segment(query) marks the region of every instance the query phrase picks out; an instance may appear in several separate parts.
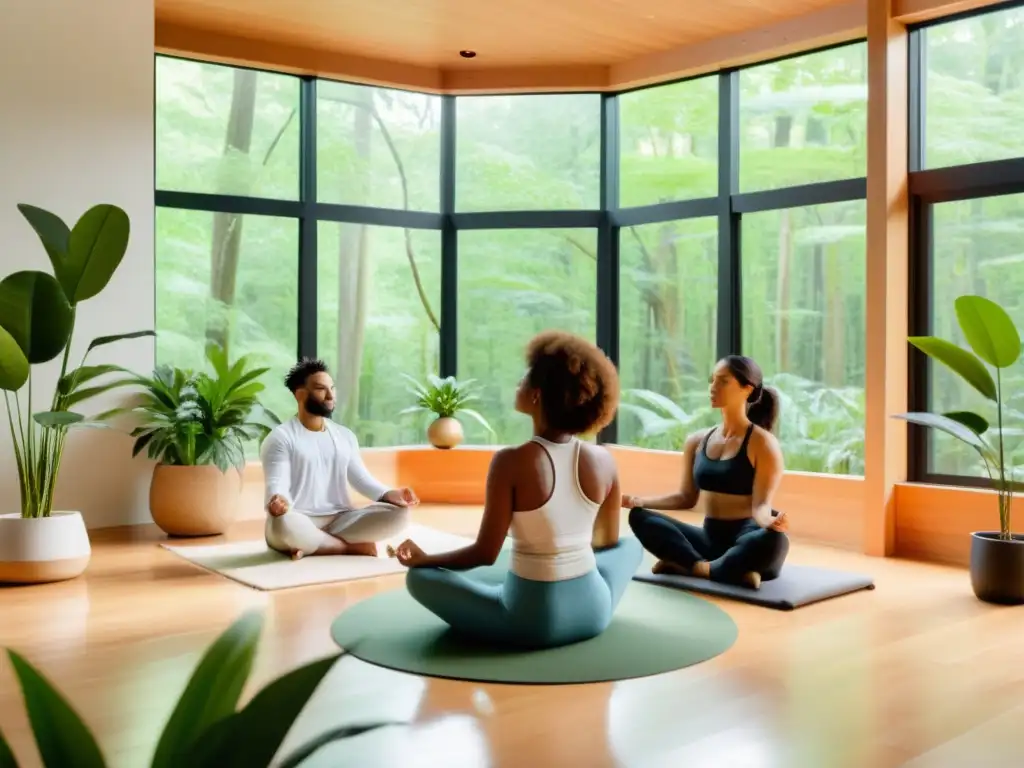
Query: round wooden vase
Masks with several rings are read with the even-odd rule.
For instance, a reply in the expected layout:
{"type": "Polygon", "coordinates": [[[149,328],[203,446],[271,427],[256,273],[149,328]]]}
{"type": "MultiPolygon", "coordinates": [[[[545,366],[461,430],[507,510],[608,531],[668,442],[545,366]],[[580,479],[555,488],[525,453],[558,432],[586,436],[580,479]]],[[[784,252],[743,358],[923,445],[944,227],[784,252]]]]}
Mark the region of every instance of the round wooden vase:
{"type": "Polygon", "coordinates": [[[69,580],[77,577],[85,571],[91,556],[91,546],[84,521],[80,513],[71,511],[53,511],[48,517],[23,518],[17,513],[0,515],[0,583],[15,584],[37,584],[69,580]]]}
{"type": "Polygon", "coordinates": [[[453,417],[439,417],[430,424],[427,431],[428,440],[437,449],[450,449],[455,447],[463,441],[464,435],[461,423],[453,417]]]}
{"type": "Polygon", "coordinates": [[[242,491],[242,476],[234,467],[224,472],[214,465],[194,466],[177,466],[158,464],[154,472],[150,489],[150,510],[154,521],[163,531],[172,536],[191,537],[223,534],[236,519],[242,491]]]}

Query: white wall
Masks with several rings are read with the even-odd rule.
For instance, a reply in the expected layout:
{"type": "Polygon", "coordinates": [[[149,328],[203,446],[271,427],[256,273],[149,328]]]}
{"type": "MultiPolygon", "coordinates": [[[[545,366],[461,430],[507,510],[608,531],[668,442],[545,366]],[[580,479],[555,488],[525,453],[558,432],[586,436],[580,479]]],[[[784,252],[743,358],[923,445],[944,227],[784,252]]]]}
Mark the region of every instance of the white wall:
{"type": "MultiPolygon", "coordinates": [[[[15,207],[18,202],[32,203],[57,213],[70,225],[90,206],[101,202],[119,205],[127,211],[133,225],[129,251],[106,291],[80,306],[71,359],[77,362],[89,341],[96,336],[154,327],[154,150],[153,146],[154,12],[151,0],[16,0],[4,3],[0,31],[0,277],[25,268],[50,270],[49,262],[37,238],[15,207]]],[[[81,510],[91,528],[149,521],[147,494],[151,467],[146,461],[131,461],[130,437],[91,429],[70,435],[57,490],[56,508],[81,510]]],[[[17,476],[3,407],[0,403],[0,512],[19,511],[17,476]]],[[[112,345],[90,357],[91,362],[114,362],[145,373],[152,369],[155,353],[150,339],[112,345]]],[[[50,364],[36,380],[36,410],[44,410],[52,393],[57,367],[50,364]]],[[[109,408],[111,401],[96,401],[89,408],[109,408]]]]}

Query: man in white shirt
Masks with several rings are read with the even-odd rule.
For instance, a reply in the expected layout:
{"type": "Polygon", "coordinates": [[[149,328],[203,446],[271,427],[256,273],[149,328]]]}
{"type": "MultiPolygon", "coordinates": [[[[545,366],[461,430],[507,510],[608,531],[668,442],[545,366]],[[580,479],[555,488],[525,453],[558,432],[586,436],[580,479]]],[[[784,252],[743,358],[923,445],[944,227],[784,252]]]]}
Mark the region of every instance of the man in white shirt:
{"type": "Polygon", "coordinates": [[[400,535],[410,522],[410,507],[420,502],[410,488],[388,489],[371,475],[362,461],[354,432],[330,420],[335,406],[334,383],[323,361],[303,359],[288,374],[285,383],[298,402],[298,415],[275,428],[262,444],[261,456],[265,479],[266,520],[265,533],[268,546],[297,560],[306,555],[377,555],[376,543],[400,535]],[[377,502],[361,509],[354,509],[349,493],[349,483],[361,494],[377,502]]]}

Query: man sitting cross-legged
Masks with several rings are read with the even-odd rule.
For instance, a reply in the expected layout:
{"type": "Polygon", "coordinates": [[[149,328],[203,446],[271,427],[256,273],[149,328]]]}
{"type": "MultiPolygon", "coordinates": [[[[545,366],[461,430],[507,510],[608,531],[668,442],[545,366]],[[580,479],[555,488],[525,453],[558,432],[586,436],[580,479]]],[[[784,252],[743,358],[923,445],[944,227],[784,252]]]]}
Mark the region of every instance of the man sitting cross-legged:
{"type": "Polygon", "coordinates": [[[261,452],[265,481],[267,517],[265,535],[268,546],[297,560],[305,555],[377,555],[376,543],[401,534],[410,521],[409,507],[418,504],[418,499],[410,488],[389,490],[371,476],[361,459],[357,440],[352,431],[330,420],[335,404],[334,383],[323,361],[303,359],[288,373],[285,383],[298,402],[298,415],[275,428],[264,442],[261,452]],[[378,502],[361,509],[354,509],[349,494],[349,482],[359,493],[378,502]]]}

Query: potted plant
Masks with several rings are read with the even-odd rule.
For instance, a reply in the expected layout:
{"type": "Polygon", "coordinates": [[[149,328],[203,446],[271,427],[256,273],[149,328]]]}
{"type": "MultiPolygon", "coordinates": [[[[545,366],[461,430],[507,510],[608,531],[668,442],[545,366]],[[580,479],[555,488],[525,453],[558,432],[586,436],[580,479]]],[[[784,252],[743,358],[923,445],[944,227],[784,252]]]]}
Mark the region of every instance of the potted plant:
{"type": "Polygon", "coordinates": [[[132,381],[123,378],[98,384],[97,380],[118,370],[115,366],[84,364],[93,349],[124,339],[153,335],[152,330],[96,338],[89,344],[78,368],[68,370],[78,305],[102,293],[126,253],[130,232],[129,218],[123,210],[110,204],[92,207],[70,228],[55,214],[33,206],[19,204],[18,209],[34,229],[50,259],[54,274],[31,270],[17,272],[0,281],[0,387],[3,391],[20,488],[20,513],[0,513],[0,583],[42,583],[73,578],[84,572],[92,549],[80,511],[53,511],[54,495],[69,428],[104,425],[104,414],[87,419],[80,409],[91,398],[132,381]],[[34,404],[39,402],[32,368],[61,356],[59,375],[47,410],[33,413],[34,404]]]}
{"type": "Polygon", "coordinates": [[[245,443],[250,440],[262,441],[280,421],[274,414],[260,405],[258,397],[265,387],[258,379],[269,369],[252,367],[247,356],[230,363],[220,346],[210,345],[206,353],[214,373],[197,372],[166,366],[159,366],[151,377],[135,377],[142,390],[142,403],[131,410],[142,422],[131,432],[134,438],[133,457],[146,450],[150,458],[157,461],[150,488],[150,509],[155,523],[171,536],[204,536],[222,534],[235,519],[242,490],[242,474],[246,460],[245,443]]]}
{"type": "Polygon", "coordinates": [[[470,393],[474,380],[459,382],[453,377],[441,378],[433,375],[429,376],[425,385],[404,374],[403,375],[412,385],[409,390],[417,399],[417,404],[405,409],[400,414],[421,413],[429,413],[435,416],[427,429],[428,440],[435,448],[450,449],[460,444],[464,438],[462,426],[455,414],[462,413],[478,421],[490,434],[495,434],[486,419],[477,411],[467,407],[466,404],[480,399],[470,393]]]}
{"type": "Polygon", "coordinates": [[[1020,335],[1009,315],[998,304],[979,296],[960,296],[955,303],[958,323],[972,352],[937,337],[910,337],[909,342],[932,359],[945,365],[995,405],[997,425],[993,431],[985,418],[975,412],[961,411],[938,414],[915,412],[895,416],[918,425],[940,430],[957,438],[977,451],[996,490],[1000,530],[974,532],[971,539],[970,570],[973,590],[980,600],[1002,604],[1024,604],[1024,537],[1011,531],[1011,507],[1014,490],[1012,462],[1008,465],[1004,441],[1002,371],[1018,362],[1021,350],[1020,335]],[[995,367],[994,379],[985,363],[995,367]]]}
{"type": "MultiPolygon", "coordinates": [[[[262,615],[250,611],[237,620],[209,647],[190,678],[162,732],[150,765],[154,768],[231,768],[267,768],[273,763],[283,768],[297,768],[324,746],[383,727],[404,724],[399,722],[343,726],[319,735],[275,762],[274,758],[290,729],[323,679],[343,653],[337,653],[308,664],[279,677],[260,690],[239,710],[238,703],[251,672],[262,626],[262,615]]],[[[18,653],[7,651],[23,695],[29,720],[44,768],[105,768],[107,763],[93,734],[66,700],[40,672],[18,653]]],[[[0,767],[13,768],[19,767],[12,750],[0,733],[0,767]]]]}

